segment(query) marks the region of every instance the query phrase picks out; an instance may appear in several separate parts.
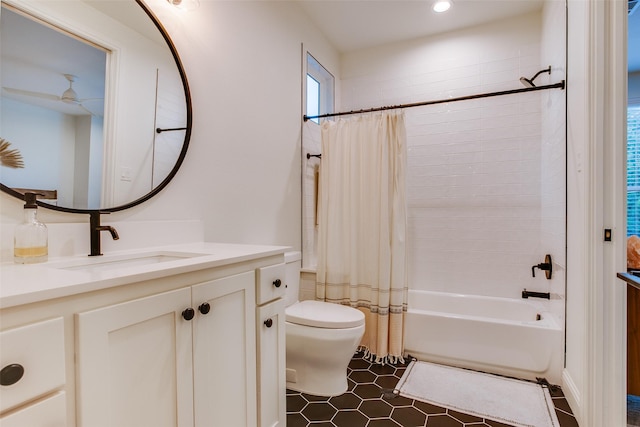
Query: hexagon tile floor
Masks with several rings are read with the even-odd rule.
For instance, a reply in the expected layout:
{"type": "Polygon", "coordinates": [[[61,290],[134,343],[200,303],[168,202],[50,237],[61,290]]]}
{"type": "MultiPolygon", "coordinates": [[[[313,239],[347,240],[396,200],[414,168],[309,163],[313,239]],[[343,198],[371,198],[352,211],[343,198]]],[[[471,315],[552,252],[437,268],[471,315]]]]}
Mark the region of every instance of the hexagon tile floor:
{"type": "MultiPolygon", "coordinates": [[[[446,409],[393,394],[393,390],[406,368],[407,364],[393,365],[376,365],[364,360],[362,353],[356,353],[348,366],[349,390],[342,395],[329,398],[314,396],[287,389],[287,427],[425,427],[465,427],[469,426],[488,427],[513,427],[509,425],[446,409]]],[[[551,392],[559,421],[561,427],[579,427],[560,388],[551,392]]]]}

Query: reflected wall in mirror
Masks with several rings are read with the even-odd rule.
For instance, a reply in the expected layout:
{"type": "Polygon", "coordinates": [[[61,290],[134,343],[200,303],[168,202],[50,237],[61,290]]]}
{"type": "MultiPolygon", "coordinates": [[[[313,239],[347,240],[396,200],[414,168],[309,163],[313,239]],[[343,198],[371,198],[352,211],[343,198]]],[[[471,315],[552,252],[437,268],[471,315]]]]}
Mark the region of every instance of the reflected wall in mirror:
{"type": "Polygon", "coordinates": [[[76,211],[97,210],[114,211],[145,200],[166,184],[181,162],[188,144],[191,118],[187,82],[175,50],[140,5],[133,0],[65,0],[53,2],[42,0],[3,0],[0,16],[1,52],[0,135],[22,154],[25,169],[0,168],[0,182],[8,189],[56,190],[58,199],[45,201],[55,209],[76,211]],[[156,132],[156,128],[176,130],[156,132]]]}

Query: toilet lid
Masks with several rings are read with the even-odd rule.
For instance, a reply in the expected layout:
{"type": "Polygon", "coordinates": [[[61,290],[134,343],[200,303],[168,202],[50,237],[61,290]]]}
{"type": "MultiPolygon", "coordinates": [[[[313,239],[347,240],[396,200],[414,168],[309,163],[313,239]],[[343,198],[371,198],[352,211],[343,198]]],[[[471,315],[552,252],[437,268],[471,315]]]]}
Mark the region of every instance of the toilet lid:
{"type": "Polygon", "coordinates": [[[365,320],[364,313],[354,308],[347,306],[331,303],[309,300],[305,300],[294,304],[286,308],[286,321],[300,325],[331,329],[349,328],[356,327],[363,325],[365,320]]]}

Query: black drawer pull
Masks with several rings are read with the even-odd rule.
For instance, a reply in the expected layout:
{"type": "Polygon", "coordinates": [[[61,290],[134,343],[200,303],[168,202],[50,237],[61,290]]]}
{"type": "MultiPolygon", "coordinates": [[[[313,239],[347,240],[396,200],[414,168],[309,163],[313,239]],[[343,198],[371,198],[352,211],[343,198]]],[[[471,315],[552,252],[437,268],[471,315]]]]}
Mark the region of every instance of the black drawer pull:
{"type": "Polygon", "coordinates": [[[205,302],[198,307],[198,310],[204,315],[208,314],[210,311],[211,307],[209,303],[205,302]]]}
{"type": "Polygon", "coordinates": [[[4,386],[8,386],[12,385],[16,383],[23,377],[24,373],[24,367],[19,364],[11,364],[6,366],[0,370],[0,385],[4,386]]]}
{"type": "Polygon", "coordinates": [[[189,321],[193,319],[195,315],[195,310],[192,308],[187,308],[182,312],[182,316],[185,320],[189,321]]]}
{"type": "Polygon", "coordinates": [[[279,288],[280,287],[282,282],[281,281],[280,279],[275,279],[277,280],[273,281],[273,285],[277,288],[279,288]]]}
{"type": "Polygon", "coordinates": [[[263,322],[264,324],[267,328],[271,328],[273,324],[273,322],[271,318],[268,319],[263,322]]]}

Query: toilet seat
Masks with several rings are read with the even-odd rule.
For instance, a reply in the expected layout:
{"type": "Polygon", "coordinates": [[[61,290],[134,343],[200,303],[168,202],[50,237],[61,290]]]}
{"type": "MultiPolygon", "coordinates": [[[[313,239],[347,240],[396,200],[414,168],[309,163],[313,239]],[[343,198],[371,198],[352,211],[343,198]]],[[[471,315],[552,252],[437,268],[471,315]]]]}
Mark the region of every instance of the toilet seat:
{"type": "Polygon", "coordinates": [[[354,328],[363,325],[365,320],[364,313],[354,308],[338,304],[309,300],[298,302],[286,308],[285,313],[287,322],[305,326],[332,329],[354,328]]]}

